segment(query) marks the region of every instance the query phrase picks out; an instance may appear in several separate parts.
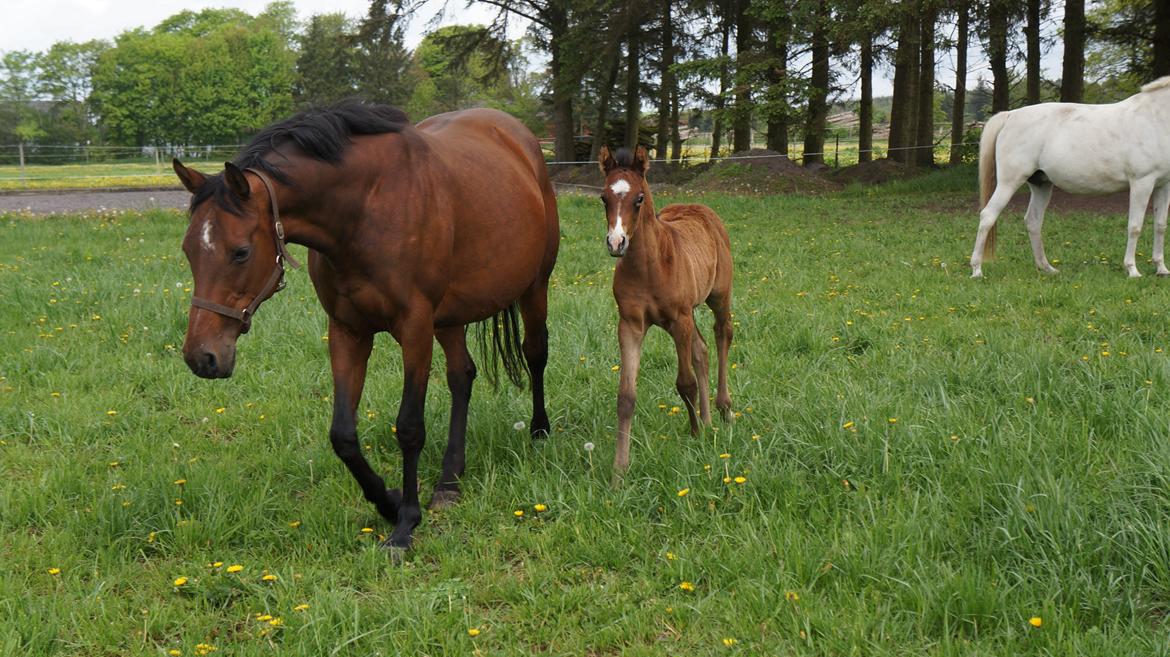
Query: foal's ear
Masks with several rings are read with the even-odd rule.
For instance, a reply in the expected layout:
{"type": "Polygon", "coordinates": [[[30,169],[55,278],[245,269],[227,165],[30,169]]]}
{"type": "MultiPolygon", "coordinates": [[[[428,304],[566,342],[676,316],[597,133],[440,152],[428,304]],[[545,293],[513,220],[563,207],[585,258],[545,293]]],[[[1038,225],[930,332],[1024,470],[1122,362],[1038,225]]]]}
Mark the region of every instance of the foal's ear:
{"type": "Polygon", "coordinates": [[[246,200],[250,194],[250,189],[246,177],[241,169],[231,162],[225,163],[224,178],[230,189],[234,194],[242,200],[246,200]]]}
{"type": "Polygon", "coordinates": [[[608,147],[608,146],[603,145],[600,150],[599,155],[599,163],[601,171],[604,175],[608,175],[609,172],[617,167],[617,163],[608,147]]]}
{"type": "Polygon", "coordinates": [[[633,167],[636,170],[640,170],[643,175],[647,172],[650,166],[650,159],[648,155],[647,150],[644,145],[637,145],[634,156],[633,167]]]}
{"type": "Polygon", "coordinates": [[[185,167],[177,158],[173,158],[172,165],[174,171],[184,186],[190,193],[195,194],[206,183],[206,178],[203,174],[192,168],[185,167]]]}

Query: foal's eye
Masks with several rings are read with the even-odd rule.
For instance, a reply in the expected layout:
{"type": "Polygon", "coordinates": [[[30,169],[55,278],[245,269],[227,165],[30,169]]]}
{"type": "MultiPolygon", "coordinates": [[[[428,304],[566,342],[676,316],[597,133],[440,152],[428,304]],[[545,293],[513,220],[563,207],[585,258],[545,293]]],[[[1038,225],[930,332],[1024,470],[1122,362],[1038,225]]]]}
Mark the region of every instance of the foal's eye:
{"type": "Polygon", "coordinates": [[[635,202],[635,205],[641,205],[644,200],[644,193],[640,193],[637,198],[635,202]]]}
{"type": "Polygon", "coordinates": [[[249,259],[251,252],[251,248],[245,245],[235,249],[232,255],[232,261],[237,264],[242,263],[249,259]]]}

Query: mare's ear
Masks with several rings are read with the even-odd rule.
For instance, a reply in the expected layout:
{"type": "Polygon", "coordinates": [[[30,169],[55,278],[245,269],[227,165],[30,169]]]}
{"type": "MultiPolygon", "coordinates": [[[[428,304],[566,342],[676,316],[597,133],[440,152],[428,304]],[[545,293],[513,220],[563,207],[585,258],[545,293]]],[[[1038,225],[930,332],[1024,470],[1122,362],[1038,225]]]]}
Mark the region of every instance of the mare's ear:
{"type": "Polygon", "coordinates": [[[175,157],[172,162],[173,169],[184,186],[190,193],[195,194],[202,188],[206,181],[206,176],[195,169],[186,167],[175,157]]]}
{"type": "Polygon", "coordinates": [[[236,196],[242,200],[248,199],[251,191],[243,171],[232,162],[225,163],[224,178],[229,188],[236,196]]]}
{"type": "Polygon", "coordinates": [[[617,167],[617,163],[608,147],[603,145],[600,150],[599,155],[599,164],[603,175],[608,175],[609,172],[617,167]]]}
{"type": "Polygon", "coordinates": [[[650,159],[644,145],[638,145],[635,150],[633,166],[634,170],[640,170],[644,177],[650,166],[650,159]]]}

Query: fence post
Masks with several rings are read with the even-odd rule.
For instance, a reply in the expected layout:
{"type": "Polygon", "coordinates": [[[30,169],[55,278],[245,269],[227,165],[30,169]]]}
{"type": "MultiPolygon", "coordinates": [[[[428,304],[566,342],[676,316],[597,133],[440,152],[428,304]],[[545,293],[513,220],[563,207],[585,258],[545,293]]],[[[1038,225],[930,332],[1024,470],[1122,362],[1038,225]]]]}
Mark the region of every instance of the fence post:
{"type": "Polygon", "coordinates": [[[23,140],[18,143],[20,170],[20,177],[22,185],[25,184],[25,168],[24,145],[23,140]]]}

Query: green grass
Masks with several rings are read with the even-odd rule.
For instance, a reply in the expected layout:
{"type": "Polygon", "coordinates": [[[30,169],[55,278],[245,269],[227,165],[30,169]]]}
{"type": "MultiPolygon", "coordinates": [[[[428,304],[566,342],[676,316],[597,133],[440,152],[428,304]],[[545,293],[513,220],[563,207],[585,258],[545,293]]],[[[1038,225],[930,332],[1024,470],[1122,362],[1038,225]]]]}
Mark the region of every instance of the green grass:
{"type": "Polygon", "coordinates": [[[143,162],[118,162],[83,164],[27,165],[22,173],[19,166],[8,165],[0,166],[0,191],[27,191],[67,189],[138,188],[169,187],[181,188],[167,161],[157,166],[153,161],[143,162]]]}
{"type": "MultiPolygon", "coordinates": [[[[1170,608],[1170,413],[1165,280],[1127,280],[1119,264],[1125,234],[1121,217],[1053,216],[1046,226],[1050,254],[1063,273],[1047,277],[1034,272],[1020,217],[1005,218],[998,260],[985,266],[986,281],[971,281],[964,263],[974,234],[973,179],[942,177],[825,197],[704,198],[728,223],[737,266],[732,393],[739,420],[692,439],[675,407],[673,348],[662,330],[649,334],[643,359],[630,475],[620,491],[609,488],[618,358],[601,208],[591,195],[561,198],[563,242],[551,298],[551,356],[548,378],[553,437],[534,444],[512,425],[531,413],[526,392],[477,384],[472,404],[464,500],[456,507],[424,519],[405,563],[394,566],[374,544],[389,528],[366,502],[328,444],[330,384],[321,313],[303,272],[261,310],[252,332],[241,341],[235,378],[211,383],[190,375],[180,357],[191,276],[178,248],[186,218],[165,212],[0,220],[0,618],[0,655],[194,655],[202,642],[222,655],[527,654],[583,655],[1153,655],[1170,651],[1163,619],[1170,608]]],[[[401,468],[391,429],[402,378],[398,350],[383,336],[376,347],[358,429],[377,467],[397,480],[401,468]]],[[[420,468],[428,490],[439,470],[449,401],[437,363],[427,404],[429,440],[420,468]]],[[[710,314],[698,318],[710,341],[710,314]]]]}

